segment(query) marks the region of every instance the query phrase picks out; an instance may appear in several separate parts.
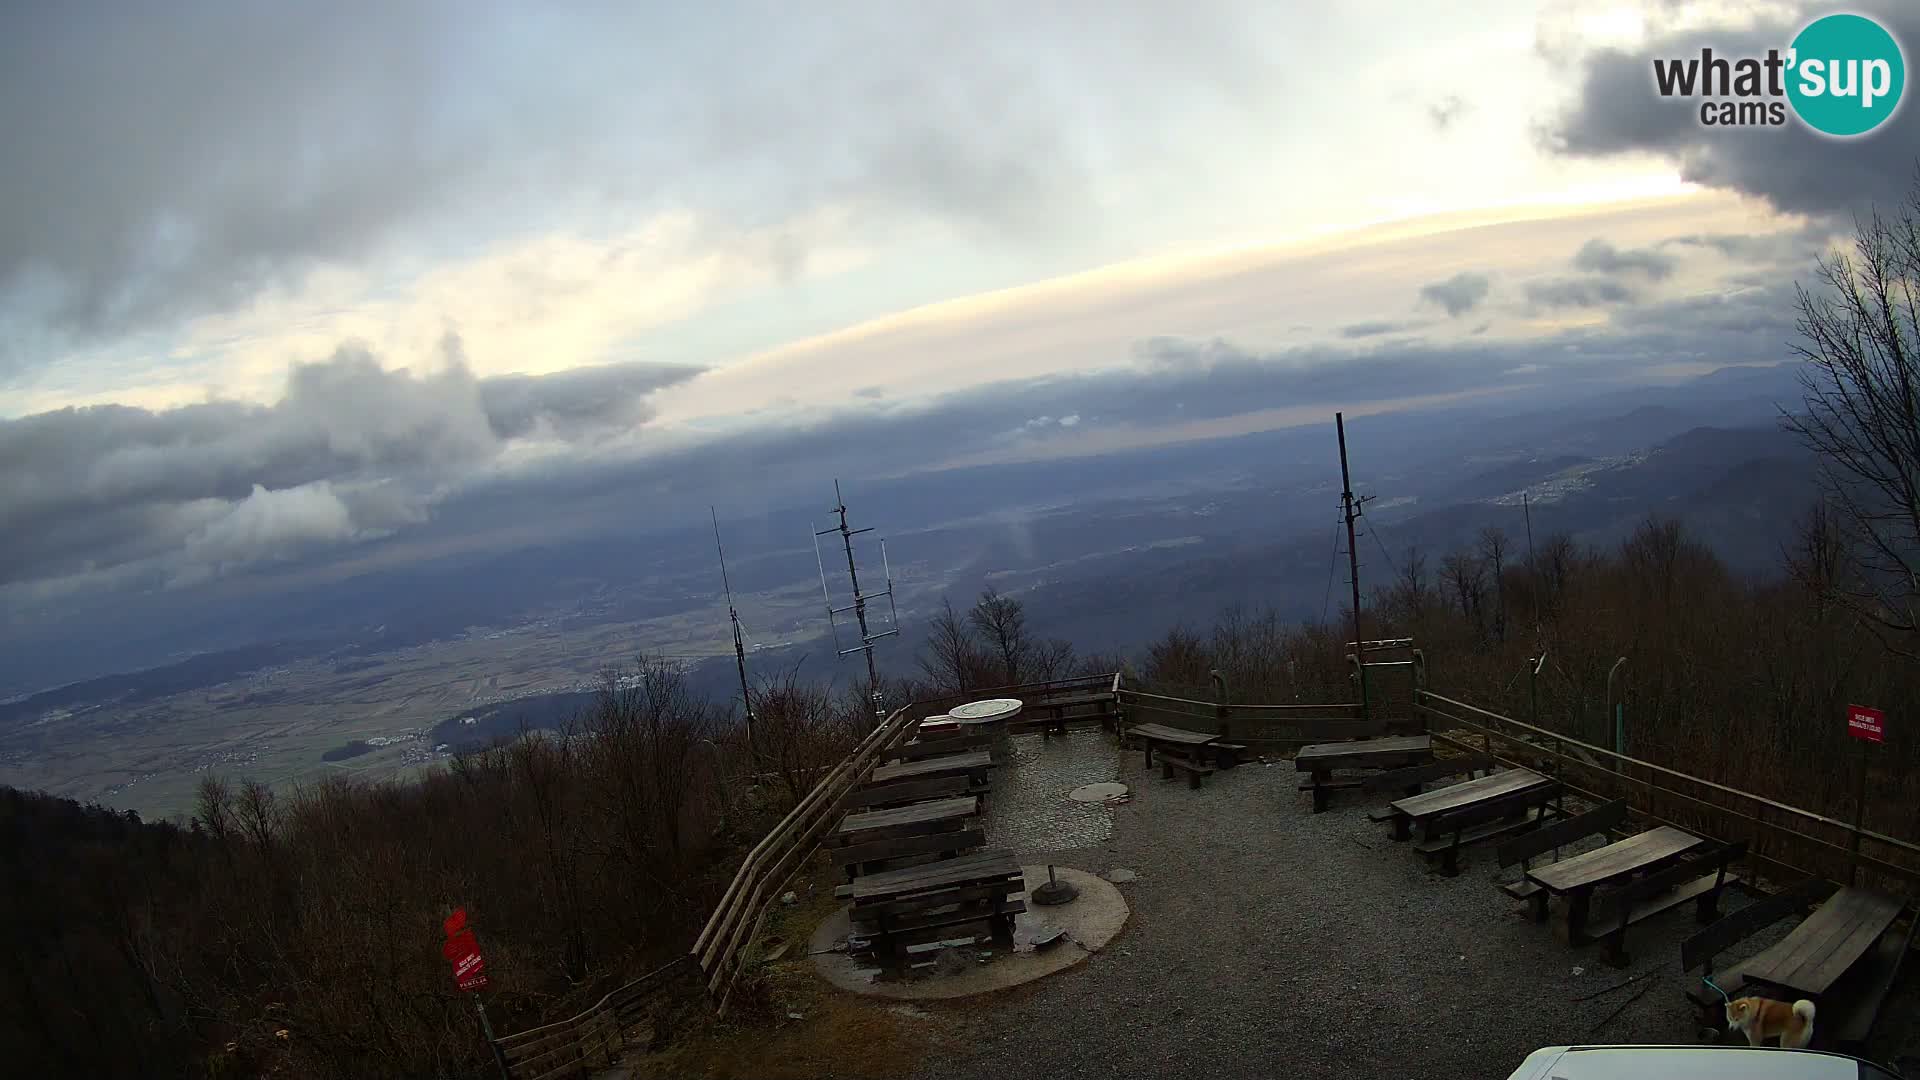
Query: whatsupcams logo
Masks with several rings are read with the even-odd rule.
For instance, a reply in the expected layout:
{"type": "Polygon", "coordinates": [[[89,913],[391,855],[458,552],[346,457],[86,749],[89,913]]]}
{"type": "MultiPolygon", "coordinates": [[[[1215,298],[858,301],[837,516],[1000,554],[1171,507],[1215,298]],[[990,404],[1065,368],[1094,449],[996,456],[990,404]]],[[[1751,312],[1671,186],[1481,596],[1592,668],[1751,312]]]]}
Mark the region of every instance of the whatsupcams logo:
{"type": "Polygon", "coordinates": [[[1788,122],[1789,112],[1818,133],[1841,138],[1865,135],[1882,126],[1898,110],[1905,87],[1904,53],[1894,36],[1873,19],[1853,14],[1831,14],[1810,22],[1794,37],[1787,50],[1769,49],[1764,56],[1727,57],[1704,47],[1698,56],[1653,60],[1654,84],[1661,97],[1701,99],[1698,116],[1703,125],[1717,127],[1781,126],[1788,122]]]}

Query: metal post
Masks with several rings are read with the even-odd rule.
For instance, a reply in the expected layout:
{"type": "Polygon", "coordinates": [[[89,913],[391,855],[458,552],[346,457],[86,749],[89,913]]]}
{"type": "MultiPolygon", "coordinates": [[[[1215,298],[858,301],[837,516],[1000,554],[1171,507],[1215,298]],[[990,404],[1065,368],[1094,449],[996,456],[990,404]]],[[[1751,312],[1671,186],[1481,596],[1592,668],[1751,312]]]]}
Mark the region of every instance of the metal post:
{"type": "MultiPolygon", "coordinates": [[[[1614,678],[1620,668],[1628,661],[1624,656],[1617,659],[1610,669],[1606,681],[1606,691],[1607,713],[1614,723],[1614,750],[1617,755],[1625,756],[1624,739],[1624,703],[1615,704],[1613,694],[1614,678]]],[[[1616,772],[1620,771],[1619,762],[1614,763],[1616,772]]]]}
{"type": "Polygon", "coordinates": [[[1850,846],[1848,880],[1849,888],[1857,884],[1859,858],[1864,822],[1866,783],[1868,757],[1866,741],[1860,741],[1858,775],[1855,806],[1855,821],[1850,839],[1850,846]]]}
{"type": "Polygon", "coordinates": [[[1358,685],[1362,722],[1370,718],[1364,649],[1365,638],[1361,628],[1361,595],[1358,572],[1355,520],[1355,501],[1351,484],[1342,413],[1336,412],[1336,425],[1343,480],[1343,510],[1349,545],[1349,553],[1355,651],[1357,657],[1358,685]]]}
{"type": "Polygon", "coordinates": [[[491,1051],[502,1080],[512,1080],[504,1053],[496,1041],[481,997],[476,992],[474,999],[477,1015],[483,1035],[491,1051]]]}

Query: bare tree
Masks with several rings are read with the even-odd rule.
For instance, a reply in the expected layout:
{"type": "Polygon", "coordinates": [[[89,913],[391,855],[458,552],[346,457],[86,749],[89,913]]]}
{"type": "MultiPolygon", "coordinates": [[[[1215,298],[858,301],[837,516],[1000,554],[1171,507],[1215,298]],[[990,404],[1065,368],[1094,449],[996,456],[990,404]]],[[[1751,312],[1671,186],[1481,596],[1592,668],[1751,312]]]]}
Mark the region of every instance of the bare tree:
{"type": "Polygon", "coordinates": [[[1496,526],[1486,526],[1479,534],[1480,551],[1488,566],[1492,578],[1493,594],[1493,605],[1492,632],[1496,641],[1503,641],[1505,636],[1504,571],[1504,560],[1508,547],[1508,539],[1503,531],[1496,526]]]}
{"type": "Polygon", "coordinates": [[[1876,212],[1856,225],[1854,252],[1821,258],[1817,269],[1818,292],[1797,286],[1801,342],[1793,349],[1803,360],[1804,413],[1784,415],[1785,425],[1823,458],[1822,479],[1855,540],[1861,574],[1834,587],[1904,658],[1920,660],[1920,437],[1920,180],[1918,176],[1905,205],[1895,219],[1876,212]]]}
{"type": "Polygon", "coordinates": [[[969,614],[969,621],[984,642],[987,650],[1000,662],[1002,675],[1007,684],[1019,684],[1026,675],[1032,648],[1027,632],[1024,605],[1018,599],[1000,594],[991,586],[987,586],[969,614]]]}
{"type": "Polygon", "coordinates": [[[957,613],[949,600],[943,600],[943,609],[930,620],[927,641],[917,660],[921,668],[936,687],[945,691],[962,692],[990,684],[992,661],[976,639],[970,621],[957,613]]]}
{"type": "Polygon", "coordinates": [[[1455,553],[1445,557],[1442,563],[1441,578],[1446,588],[1450,589],[1462,615],[1473,623],[1476,638],[1484,639],[1486,632],[1484,614],[1487,566],[1485,562],[1471,554],[1455,553]]]}

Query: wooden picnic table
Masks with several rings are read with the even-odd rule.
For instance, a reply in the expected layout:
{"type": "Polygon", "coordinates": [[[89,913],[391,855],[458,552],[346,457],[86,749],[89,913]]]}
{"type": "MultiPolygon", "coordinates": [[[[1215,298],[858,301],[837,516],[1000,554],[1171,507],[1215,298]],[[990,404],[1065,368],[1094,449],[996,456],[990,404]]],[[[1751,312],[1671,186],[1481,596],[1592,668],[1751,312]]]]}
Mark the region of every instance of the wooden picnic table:
{"type": "MultiPolygon", "coordinates": [[[[1591,899],[1596,889],[1619,882],[1641,872],[1656,868],[1706,844],[1707,840],[1673,827],[1663,825],[1611,844],[1528,871],[1525,877],[1549,894],[1566,898],[1564,930],[1569,942],[1583,943],[1591,899]]],[[[1542,895],[1537,902],[1546,902],[1542,895]]]]}
{"type": "Polygon", "coordinates": [[[1534,788],[1547,786],[1553,782],[1549,778],[1531,770],[1514,768],[1402,799],[1390,804],[1394,825],[1394,838],[1406,840],[1417,827],[1425,840],[1426,825],[1438,816],[1482,803],[1517,795],[1534,788]]]}
{"type": "Polygon", "coordinates": [[[1783,999],[1808,998],[1817,1002],[1867,952],[1901,913],[1901,901],[1862,887],[1841,888],[1781,941],[1741,966],[1748,983],[1759,983],[1777,992],[1783,999]]]}
{"type": "Polygon", "coordinates": [[[1390,737],[1316,744],[1302,747],[1295,755],[1296,770],[1314,772],[1343,768],[1389,767],[1398,764],[1412,764],[1431,756],[1432,744],[1430,735],[1390,737]]]}
{"type": "Polygon", "coordinates": [[[873,784],[943,775],[960,772],[984,774],[993,764],[991,754],[983,749],[968,752],[897,763],[878,767],[873,770],[868,782],[873,784]]]}
{"type": "Polygon", "coordinates": [[[940,826],[951,824],[951,828],[958,829],[960,822],[978,813],[979,799],[970,795],[889,808],[848,814],[834,833],[835,840],[846,842],[857,842],[870,834],[906,835],[947,831],[940,826]]]}
{"type": "Polygon", "coordinates": [[[1014,918],[1025,909],[1023,872],[1012,852],[1003,848],[976,852],[907,868],[881,872],[857,879],[847,890],[852,900],[848,913],[851,932],[865,940],[860,951],[872,951],[884,963],[905,966],[914,947],[945,940],[957,934],[978,938],[983,931],[1003,944],[1011,945],[1014,918]]]}
{"type": "Polygon", "coordinates": [[[1295,755],[1296,771],[1310,773],[1310,782],[1301,786],[1312,790],[1314,814],[1326,811],[1332,790],[1360,787],[1363,781],[1356,779],[1333,779],[1332,774],[1335,769],[1383,769],[1416,764],[1432,760],[1431,736],[1419,735],[1321,743],[1302,747],[1295,755]]]}

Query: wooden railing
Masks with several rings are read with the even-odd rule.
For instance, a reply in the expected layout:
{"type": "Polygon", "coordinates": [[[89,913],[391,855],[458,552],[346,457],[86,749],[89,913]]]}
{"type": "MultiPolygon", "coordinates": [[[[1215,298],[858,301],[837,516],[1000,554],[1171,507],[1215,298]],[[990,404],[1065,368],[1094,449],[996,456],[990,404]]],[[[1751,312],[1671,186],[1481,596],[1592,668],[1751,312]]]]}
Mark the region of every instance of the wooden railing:
{"type": "Polygon", "coordinates": [[[786,881],[796,872],[837,820],[841,798],[865,778],[884,750],[902,741],[920,720],[908,707],[900,708],[868,734],[847,757],[821,778],[800,802],[749,852],[690,951],[706,978],[706,989],[723,1012],[740,969],[740,959],[786,881]]]}
{"type": "Polygon", "coordinates": [[[649,1001],[678,978],[692,970],[691,957],[683,957],[609,992],[602,999],[573,1017],[494,1040],[512,1080],[549,1080],[579,1074],[597,1066],[612,1067],[626,1045],[625,1032],[639,1019],[649,1001]]]}
{"type": "Polygon", "coordinates": [[[1436,742],[1463,750],[1483,752],[1512,764],[1552,770],[1569,791],[1603,800],[1624,798],[1648,820],[1702,832],[1723,840],[1748,840],[1750,858],[1783,868],[1795,876],[1811,873],[1843,882],[1854,876],[1855,865],[1865,874],[1892,879],[1909,886],[1920,882],[1920,845],[1654,763],[1620,754],[1613,750],[1424,690],[1416,693],[1415,710],[1425,716],[1436,742]]]}
{"type": "Polygon", "coordinates": [[[1226,704],[1123,689],[1117,692],[1130,723],[1159,723],[1220,736],[1259,750],[1283,750],[1317,742],[1383,732],[1386,727],[1362,722],[1359,703],[1252,705],[1226,704]]]}

